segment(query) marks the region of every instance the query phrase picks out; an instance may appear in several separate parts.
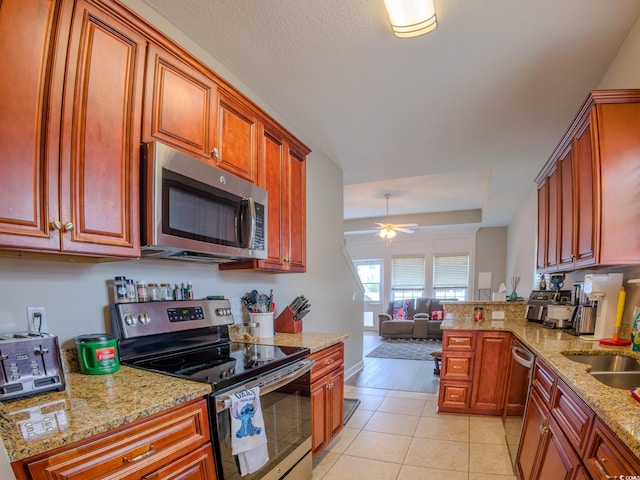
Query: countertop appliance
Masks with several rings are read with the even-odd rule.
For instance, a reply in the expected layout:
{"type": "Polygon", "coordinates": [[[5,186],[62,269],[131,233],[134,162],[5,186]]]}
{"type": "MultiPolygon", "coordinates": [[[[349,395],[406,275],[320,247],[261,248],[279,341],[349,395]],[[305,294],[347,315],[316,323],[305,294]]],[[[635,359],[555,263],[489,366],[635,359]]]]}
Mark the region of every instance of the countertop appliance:
{"type": "Polygon", "coordinates": [[[0,334],[0,401],[14,399],[52,390],[62,391],[66,388],[57,336],[42,332],[24,332],[8,333],[0,334]]]}
{"type": "Polygon", "coordinates": [[[597,302],[591,302],[584,291],[584,281],[576,281],[574,284],[574,298],[575,308],[571,322],[564,330],[568,333],[575,336],[594,334],[595,326],[597,302]]]}
{"type": "Polygon", "coordinates": [[[530,293],[525,317],[530,321],[539,323],[543,323],[547,315],[547,306],[556,303],[566,304],[571,302],[571,290],[559,290],[555,291],[551,290],[535,290],[530,293]]]}
{"type": "Polygon", "coordinates": [[[206,263],[221,263],[226,261],[246,259],[267,259],[268,196],[266,190],[222,170],[200,161],[161,143],[152,142],[143,145],[141,159],[141,227],[142,255],[146,257],[188,260],[206,263]]]}
{"type": "Polygon", "coordinates": [[[120,363],[145,370],[211,384],[212,390],[209,400],[209,412],[217,480],[226,480],[239,477],[239,471],[231,447],[230,407],[234,394],[259,386],[269,454],[269,462],[255,473],[241,477],[245,479],[271,478],[293,480],[311,478],[311,465],[310,371],[314,363],[309,359],[310,349],[230,341],[228,327],[233,321],[229,300],[216,300],[173,301],[117,304],[111,306],[111,319],[113,331],[119,338],[120,363]]]}

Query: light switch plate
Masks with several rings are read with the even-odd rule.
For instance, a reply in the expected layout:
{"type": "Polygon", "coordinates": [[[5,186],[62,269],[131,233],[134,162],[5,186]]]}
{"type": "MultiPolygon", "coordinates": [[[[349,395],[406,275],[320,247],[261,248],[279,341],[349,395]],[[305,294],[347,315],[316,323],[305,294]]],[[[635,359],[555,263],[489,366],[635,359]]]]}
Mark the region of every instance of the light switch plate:
{"type": "Polygon", "coordinates": [[[492,314],[492,319],[497,320],[504,320],[505,318],[505,312],[503,311],[493,311],[492,314]]]}

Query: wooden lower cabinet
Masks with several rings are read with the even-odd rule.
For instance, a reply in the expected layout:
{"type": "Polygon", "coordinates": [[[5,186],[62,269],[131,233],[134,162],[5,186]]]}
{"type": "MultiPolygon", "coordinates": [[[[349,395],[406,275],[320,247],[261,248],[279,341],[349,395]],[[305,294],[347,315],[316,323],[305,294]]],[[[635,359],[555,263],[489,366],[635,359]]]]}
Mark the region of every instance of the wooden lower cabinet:
{"type": "Polygon", "coordinates": [[[503,411],[508,370],[501,367],[509,363],[511,344],[511,334],[507,332],[485,331],[474,332],[464,331],[445,331],[443,335],[443,352],[438,405],[439,411],[448,412],[501,415],[503,411]]]}
{"type": "Polygon", "coordinates": [[[11,464],[17,480],[82,480],[90,478],[111,479],[150,479],[159,480],[180,479],[216,480],[207,409],[206,399],[200,399],[165,411],[97,436],[11,464]]]}
{"type": "Polygon", "coordinates": [[[312,420],[312,448],[313,456],[317,456],[343,428],[344,400],[344,345],[339,343],[312,354],[311,359],[317,362],[311,371],[311,398],[312,420]]]}
{"type": "Polygon", "coordinates": [[[567,479],[568,480],[621,478],[640,474],[640,461],[571,389],[538,359],[534,367],[533,380],[518,453],[516,467],[521,480],[567,479]]]}

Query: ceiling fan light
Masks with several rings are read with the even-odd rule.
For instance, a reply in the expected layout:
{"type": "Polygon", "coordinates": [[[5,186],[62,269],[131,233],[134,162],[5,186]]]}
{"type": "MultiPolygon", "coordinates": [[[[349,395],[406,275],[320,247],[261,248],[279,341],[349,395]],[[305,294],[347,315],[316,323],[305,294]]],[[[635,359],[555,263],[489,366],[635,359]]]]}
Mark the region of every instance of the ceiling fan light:
{"type": "Polygon", "coordinates": [[[385,0],[385,4],[387,9],[394,35],[399,38],[409,38],[423,35],[432,31],[437,27],[437,19],[433,0],[385,0]]]}
{"type": "Polygon", "coordinates": [[[386,229],[387,228],[383,228],[379,231],[378,235],[382,238],[385,239],[391,231],[386,229]]]}
{"type": "Polygon", "coordinates": [[[386,237],[388,239],[394,238],[397,234],[395,230],[391,229],[389,230],[388,231],[386,237]]]}

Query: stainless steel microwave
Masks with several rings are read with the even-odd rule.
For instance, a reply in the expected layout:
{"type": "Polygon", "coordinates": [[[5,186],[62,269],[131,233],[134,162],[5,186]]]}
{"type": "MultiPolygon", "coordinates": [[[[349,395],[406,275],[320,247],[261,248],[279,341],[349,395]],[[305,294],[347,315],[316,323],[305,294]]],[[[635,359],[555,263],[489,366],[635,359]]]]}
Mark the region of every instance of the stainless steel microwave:
{"type": "Polygon", "coordinates": [[[157,141],[142,145],[141,166],[141,227],[142,255],[149,258],[168,258],[213,263],[245,259],[265,259],[267,255],[267,191],[229,173],[200,161],[157,141]]]}

